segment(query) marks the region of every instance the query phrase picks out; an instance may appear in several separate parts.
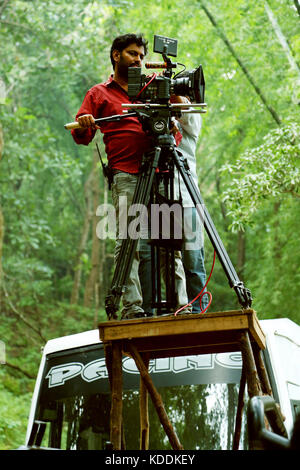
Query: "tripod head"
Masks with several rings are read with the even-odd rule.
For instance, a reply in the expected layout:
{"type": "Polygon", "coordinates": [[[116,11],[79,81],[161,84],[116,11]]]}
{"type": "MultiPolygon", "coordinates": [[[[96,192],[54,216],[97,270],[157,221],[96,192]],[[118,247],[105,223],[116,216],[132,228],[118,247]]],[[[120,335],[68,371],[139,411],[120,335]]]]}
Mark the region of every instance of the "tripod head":
{"type": "Polygon", "coordinates": [[[127,108],[127,109],[123,111],[124,115],[132,115],[132,112],[135,112],[142,125],[145,132],[149,132],[154,136],[166,134],[170,134],[170,123],[171,117],[179,117],[183,113],[206,113],[206,103],[187,104],[179,103],[174,104],[168,103],[164,104],[156,103],[139,103],[137,104],[122,104],[122,107],[127,108]],[[190,109],[192,105],[193,109],[190,109]],[[198,110],[194,108],[199,108],[198,110]]]}

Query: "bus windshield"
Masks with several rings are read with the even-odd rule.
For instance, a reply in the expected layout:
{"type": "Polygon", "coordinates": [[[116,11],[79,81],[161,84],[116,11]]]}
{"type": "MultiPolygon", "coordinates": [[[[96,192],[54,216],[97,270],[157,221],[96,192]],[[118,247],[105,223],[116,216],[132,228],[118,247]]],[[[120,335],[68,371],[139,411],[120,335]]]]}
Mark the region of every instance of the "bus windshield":
{"type": "MultiPolygon", "coordinates": [[[[150,361],[149,370],[154,384],[162,397],[167,414],[184,449],[191,450],[224,450],[232,448],[242,364],[240,352],[154,359],[150,361]]],[[[109,442],[110,426],[110,409],[111,403],[109,382],[102,343],[47,355],[46,363],[35,419],[46,423],[46,431],[41,446],[70,450],[104,450],[109,442]]],[[[140,437],[139,410],[139,393],[140,377],[134,361],[128,357],[123,357],[123,421],[125,449],[130,450],[138,450],[140,437]]],[[[171,446],[158,417],[149,397],[149,450],[170,450],[171,446]]],[[[243,419],[240,446],[243,450],[247,448],[246,424],[243,419]]]]}

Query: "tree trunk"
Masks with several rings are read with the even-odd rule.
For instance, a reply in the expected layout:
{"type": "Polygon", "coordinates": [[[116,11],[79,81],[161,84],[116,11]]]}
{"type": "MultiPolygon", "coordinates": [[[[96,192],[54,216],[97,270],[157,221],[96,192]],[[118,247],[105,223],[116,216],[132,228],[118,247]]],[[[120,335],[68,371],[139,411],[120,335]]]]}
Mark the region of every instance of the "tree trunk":
{"type": "MultiPolygon", "coordinates": [[[[2,282],[2,274],[3,276],[2,269],[2,251],[3,247],[4,231],[4,219],[1,207],[0,205],[0,286],[2,282]]],[[[0,303],[1,301],[1,290],[0,292],[0,303]]]]}
{"type": "Polygon", "coordinates": [[[79,292],[81,283],[82,267],[82,262],[81,257],[85,249],[89,234],[91,221],[92,217],[92,203],[91,184],[93,176],[93,170],[92,170],[86,181],[84,191],[85,195],[86,207],[86,211],[83,226],[82,232],[77,255],[75,265],[75,270],[73,286],[71,295],[70,304],[77,304],[79,299],[79,292]]]}
{"type": "MultiPolygon", "coordinates": [[[[224,227],[225,231],[228,231],[228,225],[226,209],[224,202],[223,203],[220,197],[221,202],[220,203],[220,207],[222,216],[224,223],[224,227]]],[[[217,172],[215,178],[216,184],[216,188],[218,196],[222,195],[221,194],[221,182],[220,177],[218,173],[217,172]]]]}
{"type": "Polygon", "coordinates": [[[237,269],[237,273],[240,279],[243,279],[244,273],[245,262],[246,254],[246,237],[245,232],[244,232],[240,230],[238,233],[238,248],[237,269]]]}
{"type": "MultiPolygon", "coordinates": [[[[1,287],[2,279],[2,251],[3,247],[4,231],[4,219],[1,206],[0,207],[0,285],[1,287]]],[[[1,161],[4,144],[3,135],[1,124],[0,125],[0,161],[1,161]]],[[[0,304],[1,302],[1,293],[2,291],[0,289],[0,304]]]]}
{"type": "Polygon", "coordinates": [[[281,121],[275,110],[269,105],[264,95],[261,90],[256,84],[253,78],[246,67],[241,59],[237,54],[230,42],[222,30],[221,30],[216,21],[205,5],[203,3],[201,0],[199,0],[199,4],[215,28],[218,34],[225,44],[241,68],[246,77],[257,94],[278,125],[280,125],[281,121]]]}
{"type": "Polygon", "coordinates": [[[285,36],[282,31],[272,10],[270,7],[269,2],[266,0],[265,5],[265,9],[270,22],[278,39],[278,40],[282,47],[284,51],[288,61],[292,69],[297,72],[300,77],[300,71],[299,66],[295,59],[294,60],[294,55],[292,50],[285,36]]]}
{"type": "Polygon", "coordinates": [[[92,208],[93,212],[92,219],[92,246],[91,261],[92,267],[88,278],[86,284],[85,288],[84,301],[84,306],[91,307],[94,300],[95,308],[99,307],[97,304],[98,295],[95,296],[96,285],[98,285],[99,272],[100,258],[100,245],[99,240],[97,236],[96,229],[98,221],[96,214],[97,208],[99,204],[100,199],[99,176],[99,169],[97,165],[98,161],[98,155],[95,149],[94,151],[93,160],[92,194],[92,208]]]}
{"type": "Polygon", "coordinates": [[[228,420],[227,425],[227,450],[230,450],[232,446],[233,438],[234,425],[235,409],[235,389],[234,391],[235,385],[233,384],[227,384],[228,402],[228,414],[227,416],[228,420]]]}
{"type": "MultiPolygon", "coordinates": [[[[98,241],[100,245],[100,253],[99,276],[99,306],[103,309],[105,305],[106,283],[107,285],[106,272],[107,253],[106,250],[106,241],[104,240],[99,239],[98,241]]],[[[105,181],[103,181],[103,200],[104,204],[108,204],[108,189],[107,185],[105,181]]]]}
{"type": "Polygon", "coordinates": [[[265,4],[265,8],[267,15],[276,35],[289,63],[292,70],[296,73],[298,77],[295,84],[293,92],[293,100],[294,104],[298,104],[297,89],[299,87],[300,79],[300,69],[298,64],[294,57],[293,52],[289,44],[278,23],[274,13],[270,7],[269,2],[266,0],[265,4]]]}
{"type": "Polygon", "coordinates": [[[282,256],[282,252],[280,238],[280,218],[279,213],[281,205],[281,201],[276,201],[274,204],[274,223],[273,227],[274,241],[274,245],[273,254],[276,268],[280,270],[281,260],[282,256]]]}

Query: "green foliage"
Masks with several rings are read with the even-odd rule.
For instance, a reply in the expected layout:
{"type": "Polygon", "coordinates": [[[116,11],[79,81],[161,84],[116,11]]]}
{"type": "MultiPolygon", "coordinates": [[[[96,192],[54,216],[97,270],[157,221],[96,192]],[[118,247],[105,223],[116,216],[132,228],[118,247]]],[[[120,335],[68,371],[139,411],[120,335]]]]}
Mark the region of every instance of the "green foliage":
{"type": "MultiPolygon", "coordinates": [[[[6,343],[7,362],[19,368],[1,366],[0,448],[14,448],[24,441],[30,394],[40,358],[40,349],[48,339],[93,328],[96,321],[105,320],[102,298],[100,311],[84,306],[85,286],[92,268],[91,256],[92,238],[91,229],[81,253],[79,247],[87,208],[85,186],[92,167],[92,147],[78,147],[62,125],[73,120],[88,88],[106,79],[111,72],[109,50],[114,36],[130,31],[143,32],[149,41],[148,59],[159,60],[152,50],[153,33],[178,38],[178,60],[190,69],[203,64],[206,83],[207,114],[203,116],[202,133],[197,152],[199,183],[205,202],[234,265],[239,261],[238,238],[241,228],[245,231],[245,262],[241,269],[244,281],[254,295],[254,306],[260,317],[288,316],[299,323],[300,262],[298,245],[299,219],[299,67],[292,67],[287,53],[280,43],[262,2],[237,1],[183,0],[177,6],[170,0],[145,1],[127,0],[86,0],[71,3],[64,0],[15,1],[0,3],[0,126],[5,141],[0,167],[0,208],[4,218],[4,240],[2,258],[0,339],[6,343]],[[78,303],[70,305],[74,277],[80,265],[81,276],[78,303]],[[205,6],[218,24],[216,29],[205,12],[205,6]],[[281,122],[279,127],[268,107],[274,109],[281,122]],[[224,41],[224,34],[235,53],[235,58],[224,41]],[[237,61],[237,56],[248,72],[248,78],[237,61]],[[262,101],[257,89],[263,94],[266,104],[262,101]],[[250,75],[257,88],[249,81],[250,75]]],[[[300,62],[299,17],[293,3],[273,0],[268,2],[288,43],[290,55],[296,64],[300,62]]],[[[213,295],[212,311],[239,308],[235,297],[220,265],[217,260],[209,288],[213,295]]],[[[105,247],[108,256],[101,291],[105,292],[112,270],[113,240],[107,240],[105,247]]],[[[214,257],[210,242],[206,239],[206,267],[209,274],[214,257]]]]}
{"type": "MultiPolygon", "coordinates": [[[[216,404],[211,411],[208,406],[210,391],[210,386],[204,385],[183,385],[176,388],[176,395],[173,387],[164,387],[159,389],[167,414],[181,443],[185,449],[198,449],[202,450],[221,449],[221,433],[220,424],[222,419],[228,412],[228,410],[222,410],[220,404],[216,404]],[[201,442],[199,442],[199,436],[201,436],[201,442]]],[[[139,391],[124,392],[124,408],[123,410],[124,422],[129,427],[124,429],[125,433],[126,448],[130,450],[137,449],[137,444],[139,441],[139,428],[138,415],[135,411],[139,405],[139,391]]],[[[170,443],[156,413],[153,403],[149,399],[149,449],[170,450],[170,443]]],[[[212,392],[217,392],[217,387],[212,387],[212,392]]],[[[224,403],[228,403],[227,398],[224,403]]]]}
{"type": "Polygon", "coordinates": [[[32,392],[18,396],[14,393],[9,392],[1,387],[0,390],[1,410],[0,429],[0,448],[3,450],[9,450],[16,449],[25,442],[26,430],[26,422],[28,419],[28,413],[32,396],[32,392]]]}
{"type": "Polygon", "coordinates": [[[234,231],[244,229],[245,224],[255,223],[254,215],[267,198],[282,199],[283,194],[289,194],[293,197],[300,198],[300,125],[292,121],[292,123],[273,130],[263,138],[263,142],[259,147],[248,150],[233,164],[228,163],[219,170],[228,177],[229,183],[223,194],[223,202],[227,204],[228,214],[233,220],[231,226],[234,231]]]}

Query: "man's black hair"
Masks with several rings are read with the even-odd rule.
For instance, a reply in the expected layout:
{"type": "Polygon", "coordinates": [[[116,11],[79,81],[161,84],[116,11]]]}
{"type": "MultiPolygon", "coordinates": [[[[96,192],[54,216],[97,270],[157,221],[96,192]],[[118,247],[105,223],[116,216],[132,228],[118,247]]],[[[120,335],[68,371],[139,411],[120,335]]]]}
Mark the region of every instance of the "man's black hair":
{"type": "Polygon", "coordinates": [[[116,38],[114,40],[111,47],[110,56],[113,67],[114,69],[115,67],[115,62],[113,58],[113,51],[117,49],[120,53],[121,52],[127,47],[131,44],[135,44],[140,47],[142,46],[144,47],[145,55],[147,54],[147,49],[148,41],[140,34],[137,35],[132,33],[133,34],[127,34],[119,36],[116,38]]]}

